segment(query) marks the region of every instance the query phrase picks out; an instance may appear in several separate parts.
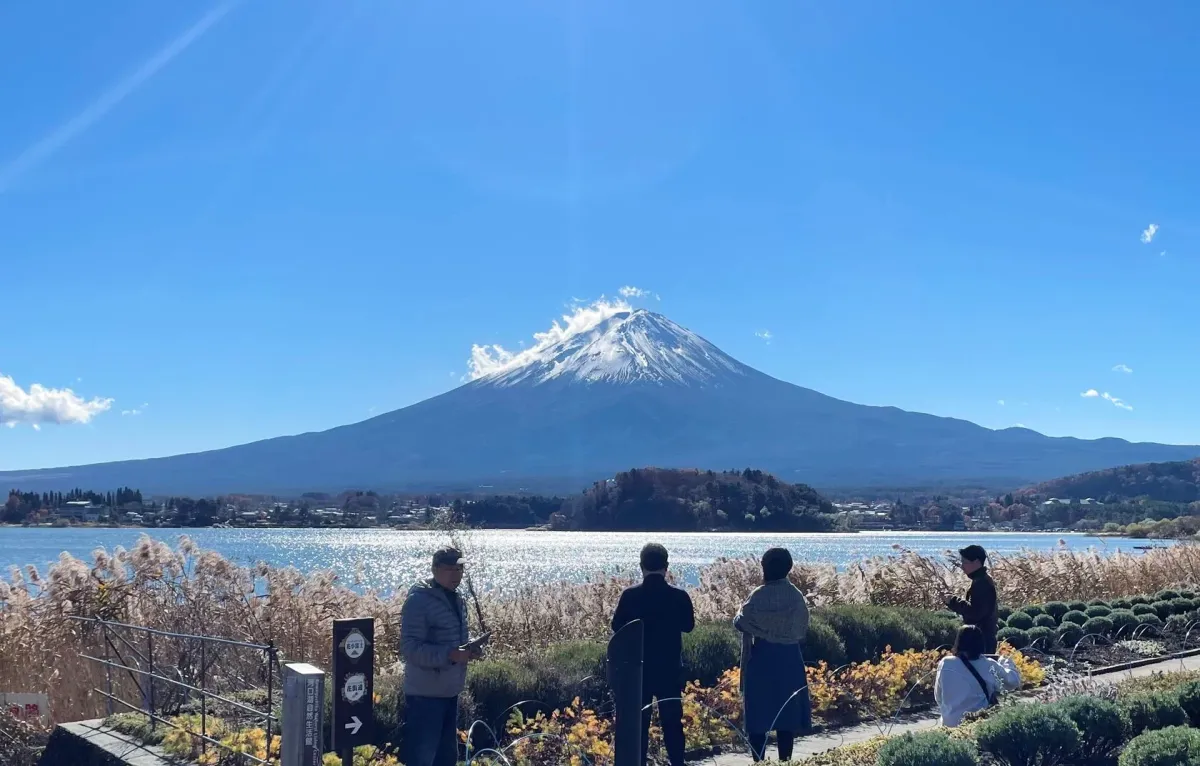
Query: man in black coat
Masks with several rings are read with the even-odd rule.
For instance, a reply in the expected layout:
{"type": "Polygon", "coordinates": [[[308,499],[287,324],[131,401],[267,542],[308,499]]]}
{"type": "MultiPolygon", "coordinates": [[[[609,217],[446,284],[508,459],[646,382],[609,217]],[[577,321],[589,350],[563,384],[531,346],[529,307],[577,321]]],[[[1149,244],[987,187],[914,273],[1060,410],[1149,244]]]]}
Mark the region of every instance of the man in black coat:
{"type": "Polygon", "coordinates": [[[998,601],[996,587],[986,568],[986,553],[983,547],[975,544],[960,550],[961,568],[972,581],[964,598],[954,597],[947,602],[947,607],[962,617],[965,624],[978,626],[984,636],[986,653],[993,654],[997,651],[998,601]]]}
{"type": "Polygon", "coordinates": [[[642,620],[644,649],[643,664],[642,762],[646,763],[651,719],[651,702],[657,699],[664,742],[671,766],[683,766],[685,750],[681,700],[684,684],[682,658],[682,634],[691,632],[695,624],[693,606],[687,592],[671,585],[665,580],[668,567],[668,551],[661,545],[651,543],[642,548],[640,559],[643,583],[626,589],[622,594],[612,620],[613,631],[617,631],[636,620],[642,620]]]}

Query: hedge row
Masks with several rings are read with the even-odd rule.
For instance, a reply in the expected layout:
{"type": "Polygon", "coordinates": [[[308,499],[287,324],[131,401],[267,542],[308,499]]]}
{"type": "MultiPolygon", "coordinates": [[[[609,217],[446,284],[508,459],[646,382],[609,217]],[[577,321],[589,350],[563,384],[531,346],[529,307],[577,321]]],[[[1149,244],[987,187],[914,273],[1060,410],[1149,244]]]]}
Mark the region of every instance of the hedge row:
{"type": "Polygon", "coordinates": [[[998,638],[1018,648],[1033,646],[1038,648],[1073,647],[1083,636],[1093,634],[1123,638],[1147,632],[1156,634],[1163,629],[1182,631],[1193,622],[1200,620],[1200,601],[1193,590],[1164,590],[1152,597],[1137,597],[1109,601],[1097,600],[1090,602],[1054,602],[1038,605],[1029,605],[1015,611],[1002,610],[1003,618],[998,638]]]}
{"type": "Polygon", "coordinates": [[[981,753],[989,762],[1011,766],[1037,766],[1044,763],[1065,766],[1200,766],[1200,731],[1186,727],[1200,726],[1200,681],[1190,681],[1169,691],[1139,694],[1115,702],[1091,696],[1073,696],[1048,705],[1024,703],[1001,708],[976,726],[973,742],[951,739],[942,731],[893,738],[879,750],[878,766],[972,766],[980,763],[981,753]]]}

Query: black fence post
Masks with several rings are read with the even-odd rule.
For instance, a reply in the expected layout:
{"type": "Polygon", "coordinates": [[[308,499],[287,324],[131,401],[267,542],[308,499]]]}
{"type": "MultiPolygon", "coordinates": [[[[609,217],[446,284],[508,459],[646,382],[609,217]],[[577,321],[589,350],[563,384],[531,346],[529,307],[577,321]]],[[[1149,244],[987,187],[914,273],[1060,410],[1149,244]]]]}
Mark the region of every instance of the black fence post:
{"type": "Polygon", "coordinates": [[[111,717],[114,713],[114,709],[112,679],[112,672],[109,638],[108,634],[107,623],[101,619],[102,640],[104,649],[105,671],[106,709],[107,716],[111,717]]]}
{"type": "Polygon", "coordinates": [[[147,696],[146,701],[147,711],[150,715],[150,725],[151,729],[156,728],[157,722],[155,707],[155,679],[154,674],[156,673],[154,661],[154,633],[147,631],[147,663],[149,667],[150,675],[147,676],[147,696]]]}
{"type": "Polygon", "coordinates": [[[613,692],[615,713],[614,734],[614,766],[641,766],[643,758],[641,751],[642,685],[643,661],[643,641],[644,625],[639,619],[626,625],[613,636],[608,645],[607,662],[610,686],[613,692]]]}
{"type": "MultiPolygon", "coordinates": [[[[207,747],[207,693],[205,687],[205,682],[207,654],[206,647],[208,642],[202,639],[200,641],[200,658],[199,681],[201,713],[201,749],[202,755],[206,753],[207,747]]],[[[269,748],[270,737],[268,728],[268,735],[267,739],[269,748]]]]}

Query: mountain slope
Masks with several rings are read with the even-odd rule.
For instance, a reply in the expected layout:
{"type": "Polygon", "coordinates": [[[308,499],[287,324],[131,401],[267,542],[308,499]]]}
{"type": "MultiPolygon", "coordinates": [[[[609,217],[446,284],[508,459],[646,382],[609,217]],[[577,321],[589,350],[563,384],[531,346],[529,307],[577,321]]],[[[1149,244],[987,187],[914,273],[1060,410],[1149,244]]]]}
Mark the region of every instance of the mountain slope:
{"type": "Polygon", "coordinates": [[[592,480],[636,466],[723,468],[751,465],[777,474],[781,479],[823,486],[915,483],[943,479],[985,479],[1021,483],[1127,463],[1187,459],[1200,455],[1200,448],[1130,443],[1117,439],[1085,440],[1047,437],[1026,429],[989,430],[966,421],[846,402],[772,378],[734,360],[704,339],[655,313],[624,310],[609,312],[584,326],[539,337],[539,345],[490,365],[470,383],[431,399],[353,425],[196,454],[59,469],[0,473],[0,484],[30,489],[131,486],[154,493],[281,492],[354,487],[384,489],[480,484],[539,487],[550,477],[565,485],[592,480]]]}
{"type": "Polygon", "coordinates": [[[1089,497],[1110,501],[1129,500],[1140,498],[1166,502],[1187,503],[1200,500],[1200,459],[1183,461],[1127,465],[1060,478],[1038,484],[1022,493],[1050,497],[1083,499],[1089,497]]]}

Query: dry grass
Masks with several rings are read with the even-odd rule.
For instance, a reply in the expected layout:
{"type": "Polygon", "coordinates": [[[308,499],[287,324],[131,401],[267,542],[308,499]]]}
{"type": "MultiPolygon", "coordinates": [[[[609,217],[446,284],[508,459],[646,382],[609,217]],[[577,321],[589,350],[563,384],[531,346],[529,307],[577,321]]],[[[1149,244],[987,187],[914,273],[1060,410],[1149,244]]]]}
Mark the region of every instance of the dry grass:
{"type": "MultiPolygon", "coordinates": [[[[303,574],[292,568],[239,567],[211,551],[200,551],[185,538],[177,549],[144,536],[131,551],[97,551],[91,564],[66,555],[44,575],[31,567],[0,584],[0,688],[11,691],[47,691],[57,721],[100,715],[104,707],[92,688],[104,686],[101,668],[78,657],[80,651],[102,652],[97,636],[69,615],[95,616],[180,633],[219,636],[278,646],[284,661],[308,661],[328,667],[332,619],[341,617],[375,616],[377,667],[395,664],[401,595],[361,594],[341,585],[331,572],[303,574]]],[[[1012,604],[1150,593],[1181,582],[1200,583],[1200,545],[1179,545],[1134,556],[1059,551],[998,558],[991,566],[1004,603],[1012,604]]],[[[509,592],[490,592],[473,598],[472,623],[483,622],[494,634],[493,647],[503,653],[529,652],[561,640],[606,638],[611,614],[627,579],[600,578],[585,584],[540,584],[509,592]]],[[[900,550],[893,556],[867,560],[840,572],[829,566],[798,565],[791,578],[817,604],[850,602],[940,608],[948,595],[965,587],[965,580],[951,562],[900,550]]],[[[692,593],[699,619],[727,621],[761,578],[756,562],[724,560],[706,568],[692,593]]],[[[198,674],[195,642],[159,645],[155,662],[183,673],[198,674]]],[[[227,686],[260,684],[263,669],[250,656],[237,660],[235,672],[223,673],[227,686]]]]}

